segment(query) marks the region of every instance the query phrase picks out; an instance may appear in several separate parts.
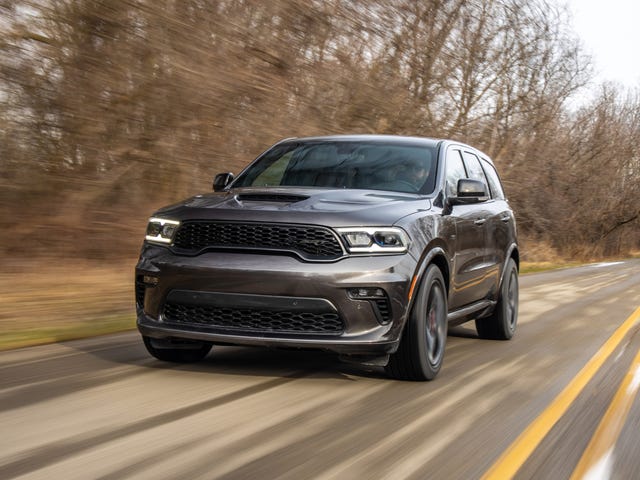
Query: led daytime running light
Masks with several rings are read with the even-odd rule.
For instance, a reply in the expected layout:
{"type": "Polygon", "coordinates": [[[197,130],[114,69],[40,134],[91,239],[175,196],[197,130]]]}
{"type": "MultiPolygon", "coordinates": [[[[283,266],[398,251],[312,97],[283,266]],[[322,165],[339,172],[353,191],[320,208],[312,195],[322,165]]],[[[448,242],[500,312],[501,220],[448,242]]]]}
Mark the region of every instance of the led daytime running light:
{"type": "Polygon", "coordinates": [[[402,229],[395,227],[356,227],[352,228],[343,228],[337,229],[345,242],[349,253],[403,253],[407,251],[409,244],[409,239],[407,234],[402,229]]]}
{"type": "Polygon", "coordinates": [[[167,245],[172,243],[174,235],[180,225],[180,221],[177,221],[154,217],[149,219],[145,239],[150,242],[167,245]]]}

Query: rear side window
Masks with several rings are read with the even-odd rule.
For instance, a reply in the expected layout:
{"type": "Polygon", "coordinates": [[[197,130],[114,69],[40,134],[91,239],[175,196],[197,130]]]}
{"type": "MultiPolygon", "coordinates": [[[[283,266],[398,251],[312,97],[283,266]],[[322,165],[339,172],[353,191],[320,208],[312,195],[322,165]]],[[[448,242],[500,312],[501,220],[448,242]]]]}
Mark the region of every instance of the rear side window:
{"type": "Polygon", "coordinates": [[[479,160],[477,156],[469,152],[463,151],[462,153],[464,160],[465,165],[470,179],[482,181],[487,186],[487,180],[484,173],[479,160]]]}
{"type": "Polygon", "coordinates": [[[486,160],[482,159],[481,163],[487,178],[491,192],[492,198],[499,200],[504,200],[505,198],[504,192],[500,181],[497,173],[494,167],[486,160]]]}

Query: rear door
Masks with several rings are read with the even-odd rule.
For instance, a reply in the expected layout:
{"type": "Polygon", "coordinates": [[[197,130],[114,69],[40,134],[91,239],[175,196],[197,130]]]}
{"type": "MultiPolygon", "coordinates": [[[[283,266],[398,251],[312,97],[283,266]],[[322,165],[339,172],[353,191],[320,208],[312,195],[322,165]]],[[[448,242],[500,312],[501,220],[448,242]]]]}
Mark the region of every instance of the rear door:
{"type": "MultiPolygon", "coordinates": [[[[505,197],[503,189],[497,173],[493,165],[487,160],[481,157],[481,164],[487,179],[490,191],[491,199],[487,204],[491,214],[488,220],[487,236],[488,261],[497,266],[500,272],[506,261],[506,256],[512,243],[514,242],[516,234],[515,229],[515,219],[512,211],[505,197]]],[[[499,278],[497,278],[493,286],[496,299],[499,286],[499,278]]]]}

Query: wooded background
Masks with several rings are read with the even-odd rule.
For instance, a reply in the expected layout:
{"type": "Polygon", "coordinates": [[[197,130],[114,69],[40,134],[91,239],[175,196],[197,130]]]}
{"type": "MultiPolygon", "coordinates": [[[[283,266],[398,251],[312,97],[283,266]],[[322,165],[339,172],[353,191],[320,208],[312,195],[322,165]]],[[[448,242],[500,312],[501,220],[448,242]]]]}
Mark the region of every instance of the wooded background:
{"type": "Polygon", "coordinates": [[[3,260],[42,256],[107,259],[137,255],[148,216],[159,206],[210,189],[214,173],[239,170],[267,147],[284,137],[337,133],[384,133],[453,138],[479,147],[495,160],[518,220],[524,259],[553,255],[584,258],[625,254],[640,248],[640,96],[613,84],[593,85],[590,64],[571,28],[567,12],[541,0],[368,0],[243,0],[0,0],[0,248],[3,260]]]}

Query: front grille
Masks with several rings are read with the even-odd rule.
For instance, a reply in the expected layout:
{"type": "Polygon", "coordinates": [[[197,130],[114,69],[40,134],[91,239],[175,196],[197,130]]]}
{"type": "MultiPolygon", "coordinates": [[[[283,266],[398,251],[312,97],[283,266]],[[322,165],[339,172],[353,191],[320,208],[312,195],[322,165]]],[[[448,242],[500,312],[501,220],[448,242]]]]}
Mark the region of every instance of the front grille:
{"type": "Polygon", "coordinates": [[[326,227],[279,224],[268,224],[196,221],[183,223],[178,229],[174,242],[174,246],[179,252],[196,253],[205,249],[225,248],[229,249],[238,248],[243,249],[291,251],[308,260],[332,260],[343,256],[343,250],[339,241],[333,232],[326,227]]]}
{"type": "Polygon", "coordinates": [[[166,302],[164,309],[164,317],[166,322],[182,324],[200,325],[244,332],[267,333],[312,334],[339,334],[343,332],[345,326],[337,313],[330,312],[318,313],[314,312],[270,311],[246,308],[236,308],[196,305],[172,302],[166,302]]]}

